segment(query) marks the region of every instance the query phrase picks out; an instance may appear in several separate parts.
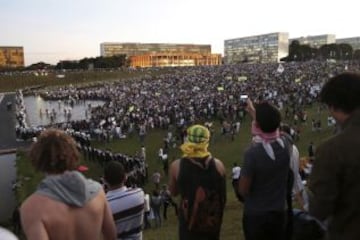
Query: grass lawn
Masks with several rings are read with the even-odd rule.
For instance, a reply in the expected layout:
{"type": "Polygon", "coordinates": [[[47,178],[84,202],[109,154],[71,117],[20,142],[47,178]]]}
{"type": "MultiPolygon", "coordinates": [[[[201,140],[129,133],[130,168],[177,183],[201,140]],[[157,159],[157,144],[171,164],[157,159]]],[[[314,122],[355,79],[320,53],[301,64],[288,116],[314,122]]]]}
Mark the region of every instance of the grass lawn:
{"type": "Polygon", "coordinates": [[[26,73],[10,75],[0,75],[0,92],[14,91],[17,89],[22,89],[30,87],[45,86],[57,86],[73,84],[85,84],[103,81],[110,81],[129,78],[141,76],[148,74],[154,75],[166,73],[173,70],[164,68],[166,69],[157,70],[157,71],[149,69],[142,71],[122,71],[118,70],[110,71],[89,71],[67,72],[61,73],[66,76],[63,78],[57,78],[55,72],[51,72],[46,76],[35,76],[34,73],[26,73]]]}
{"type": "MultiPolygon", "coordinates": [[[[231,141],[230,137],[221,136],[219,123],[215,121],[215,131],[212,142],[210,145],[210,150],[214,156],[222,160],[226,166],[227,172],[227,202],[222,226],[221,239],[229,240],[236,239],[243,239],[241,218],[242,214],[242,204],[237,201],[233,193],[231,185],[231,170],[233,162],[242,163],[243,155],[244,150],[250,142],[250,122],[247,118],[241,128],[240,133],[235,137],[235,141],[231,141]]],[[[332,134],[333,128],[327,128],[326,123],[327,112],[324,109],[320,114],[316,112],[317,106],[307,108],[308,116],[308,122],[302,125],[300,139],[297,143],[301,156],[306,156],[308,144],[312,141],[318,146],[320,142],[332,134]],[[323,130],[319,132],[311,132],[311,118],[318,119],[321,115],[323,130]]],[[[27,177],[31,179],[24,182],[22,188],[18,191],[17,195],[20,202],[24,200],[28,195],[32,193],[42,176],[35,174],[26,157],[23,153],[19,153],[17,160],[17,173],[19,178],[23,178],[27,177]]],[[[157,169],[163,173],[161,164],[158,159],[157,153],[159,148],[162,147],[163,139],[166,134],[166,130],[153,130],[148,132],[145,141],[146,152],[149,169],[149,177],[157,169]]],[[[172,239],[177,239],[177,220],[173,211],[170,207],[168,220],[164,222],[163,226],[158,229],[151,229],[144,231],[144,240],[160,239],[163,240],[172,239]]],[[[137,136],[129,136],[129,138],[108,143],[94,142],[93,145],[102,148],[110,149],[115,152],[120,152],[131,155],[140,150],[141,145],[137,136]]],[[[85,174],[89,177],[97,179],[102,175],[102,168],[91,162],[83,162],[89,166],[89,171],[85,174]]],[[[181,156],[178,147],[170,150],[169,157],[170,160],[181,156]]],[[[148,193],[154,188],[150,182],[144,189],[148,193]]],[[[162,182],[167,184],[167,178],[163,177],[162,182]]]]}

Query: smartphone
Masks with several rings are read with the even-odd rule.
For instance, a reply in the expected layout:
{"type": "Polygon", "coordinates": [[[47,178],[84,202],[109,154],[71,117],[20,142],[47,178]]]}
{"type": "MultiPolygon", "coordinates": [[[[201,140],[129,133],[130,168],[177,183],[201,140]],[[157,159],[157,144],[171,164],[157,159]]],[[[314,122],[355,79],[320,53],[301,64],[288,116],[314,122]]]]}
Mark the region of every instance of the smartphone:
{"type": "Polygon", "coordinates": [[[247,99],[248,97],[248,95],[240,95],[240,99],[247,99]]]}
{"type": "Polygon", "coordinates": [[[247,103],[248,95],[240,95],[240,106],[245,107],[247,106],[247,103]]]}

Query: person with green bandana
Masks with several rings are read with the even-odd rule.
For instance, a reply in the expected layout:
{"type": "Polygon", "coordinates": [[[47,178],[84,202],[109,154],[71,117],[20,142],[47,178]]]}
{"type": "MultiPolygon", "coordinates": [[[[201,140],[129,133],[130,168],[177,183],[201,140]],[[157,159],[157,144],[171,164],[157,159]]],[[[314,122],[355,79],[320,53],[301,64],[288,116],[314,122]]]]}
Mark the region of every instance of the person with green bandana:
{"type": "Polygon", "coordinates": [[[176,160],[171,164],[169,172],[169,190],[173,196],[180,195],[179,214],[178,213],[179,227],[179,239],[182,240],[219,240],[223,214],[226,201],[226,181],[225,168],[222,162],[218,159],[214,158],[208,150],[210,135],[209,129],[201,125],[193,125],[188,128],[186,132],[186,141],[179,147],[183,153],[182,158],[176,160]]]}

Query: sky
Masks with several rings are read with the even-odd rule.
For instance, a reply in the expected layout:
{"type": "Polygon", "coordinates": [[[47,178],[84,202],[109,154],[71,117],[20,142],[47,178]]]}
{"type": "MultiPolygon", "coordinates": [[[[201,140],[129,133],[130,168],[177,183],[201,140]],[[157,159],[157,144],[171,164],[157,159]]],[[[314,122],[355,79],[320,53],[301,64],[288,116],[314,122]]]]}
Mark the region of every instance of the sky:
{"type": "Polygon", "coordinates": [[[55,64],[61,60],[77,60],[87,57],[95,57],[100,56],[100,43],[105,42],[173,43],[210,44],[213,52],[223,54],[224,40],[229,39],[276,32],[288,32],[290,38],[313,35],[328,34],[335,34],[337,38],[342,38],[360,36],[359,20],[356,0],[304,0],[300,1],[284,0],[138,0],[0,0],[0,46],[24,46],[25,66],[42,61],[51,64],[55,64]]]}

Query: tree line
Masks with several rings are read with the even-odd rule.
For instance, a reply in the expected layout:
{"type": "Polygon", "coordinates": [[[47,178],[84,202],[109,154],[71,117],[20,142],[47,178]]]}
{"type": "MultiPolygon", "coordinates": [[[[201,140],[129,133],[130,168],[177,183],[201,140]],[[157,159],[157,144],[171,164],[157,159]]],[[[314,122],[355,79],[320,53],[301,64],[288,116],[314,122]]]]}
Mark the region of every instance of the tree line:
{"type": "Polygon", "coordinates": [[[0,66],[0,71],[29,70],[40,70],[44,69],[50,70],[54,69],[55,70],[80,70],[103,69],[114,69],[119,68],[126,67],[130,66],[130,60],[124,55],[114,55],[116,56],[106,57],[101,56],[93,58],[85,58],[78,60],[67,60],[59,61],[56,65],[52,65],[44,62],[35,63],[26,67],[14,68],[1,68],[0,66]]]}
{"type": "Polygon", "coordinates": [[[280,60],[285,61],[298,61],[321,60],[325,60],[329,59],[340,60],[360,60],[360,49],[354,50],[351,45],[345,43],[335,44],[336,43],[322,45],[319,49],[306,44],[300,44],[298,40],[293,40],[289,46],[289,53],[287,57],[280,60]]]}

